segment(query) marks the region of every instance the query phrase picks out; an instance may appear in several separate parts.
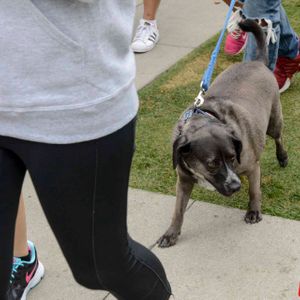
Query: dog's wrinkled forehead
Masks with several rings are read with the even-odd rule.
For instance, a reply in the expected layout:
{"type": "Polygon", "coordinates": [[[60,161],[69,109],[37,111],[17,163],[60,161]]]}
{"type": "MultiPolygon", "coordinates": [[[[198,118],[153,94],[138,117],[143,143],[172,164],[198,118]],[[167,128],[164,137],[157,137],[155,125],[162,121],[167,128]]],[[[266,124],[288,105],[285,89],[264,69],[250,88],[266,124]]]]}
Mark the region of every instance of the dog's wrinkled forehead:
{"type": "Polygon", "coordinates": [[[234,154],[234,151],[231,139],[230,140],[228,133],[224,129],[220,127],[210,128],[205,131],[203,130],[200,132],[193,135],[192,147],[194,153],[198,158],[202,160],[206,160],[210,158],[214,158],[215,156],[219,156],[223,153],[230,155],[231,153],[234,154]]]}
{"type": "Polygon", "coordinates": [[[209,160],[225,160],[234,158],[235,155],[237,160],[240,164],[240,155],[242,148],[241,142],[234,137],[232,129],[220,122],[217,122],[213,120],[209,120],[202,118],[192,118],[180,128],[180,126],[177,127],[177,131],[175,131],[175,139],[173,145],[173,167],[175,168],[182,156],[189,160],[198,160],[205,164],[209,160]]]}

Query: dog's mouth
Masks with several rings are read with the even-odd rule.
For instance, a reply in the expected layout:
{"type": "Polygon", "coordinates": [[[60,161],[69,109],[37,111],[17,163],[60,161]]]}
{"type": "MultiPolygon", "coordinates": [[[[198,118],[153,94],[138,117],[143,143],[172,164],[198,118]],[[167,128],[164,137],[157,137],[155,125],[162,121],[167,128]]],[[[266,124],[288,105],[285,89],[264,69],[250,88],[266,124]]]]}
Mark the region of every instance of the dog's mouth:
{"type": "Polygon", "coordinates": [[[233,181],[229,184],[225,183],[220,186],[222,187],[217,188],[216,186],[216,188],[220,194],[221,194],[228,197],[232,196],[235,192],[239,191],[241,187],[241,182],[237,180],[238,181],[233,181]]]}
{"type": "Polygon", "coordinates": [[[218,190],[218,192],[227,197],[229,197],[233,195],[235,191],[231,190],[227,190],[225,189],[223,190],[218,190]]]}
{"type": "Polygon", "coordinates": [[[230,183],[225,181],[225,183],[218,185],[212,182],[208,179],[202,174],[196,171],[183,159],[182,160],[183,164],[186,169],[194,178],[200,186],[208,190],[212,191],[216,191],[223,195],[228,197],[240,190],[241,186],[241,183],[239,179],[233,180],[230,183]]]}

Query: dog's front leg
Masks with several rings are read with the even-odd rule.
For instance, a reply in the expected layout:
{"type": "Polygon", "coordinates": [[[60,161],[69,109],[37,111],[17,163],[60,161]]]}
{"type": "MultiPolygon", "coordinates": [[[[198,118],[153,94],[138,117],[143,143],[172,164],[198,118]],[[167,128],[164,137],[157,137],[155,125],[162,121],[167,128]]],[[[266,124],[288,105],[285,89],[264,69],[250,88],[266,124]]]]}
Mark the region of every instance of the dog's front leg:
{"type": "Polygon", "coordinates": [[[252,224],[260,222],[262,220],[261,207],[261,200],[262,196],[260,184],[261,182],[261,177],[260,166],[259,161],[257,161],[253,170],[249,173],[248,177],[249,185],[249,207],[247,212],[245,216],[245,222],[248,223],[252,224]]]}
{"type": "Polygon", "coordinates": [[[171,224],[169,228],[165,233],[157,242],[159,247],[169,247],[175,244],[180,234],[183,221],[184,214],[191,194],[193,187],[194,183],[191,179],[187,179],[183,178],[178,175],[177,179],[176,192],[176,203],[174,212],[171,224]]]}

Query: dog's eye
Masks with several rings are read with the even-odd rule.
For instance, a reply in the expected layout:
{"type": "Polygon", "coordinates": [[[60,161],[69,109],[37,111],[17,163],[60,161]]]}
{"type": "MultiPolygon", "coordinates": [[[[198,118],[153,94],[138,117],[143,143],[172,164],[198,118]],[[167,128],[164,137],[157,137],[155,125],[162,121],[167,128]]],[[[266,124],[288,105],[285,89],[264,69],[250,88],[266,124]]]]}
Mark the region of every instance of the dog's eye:
{"type": "Polygon", "coordinates": [[[216,169],[218,166],[218,162],[215,160],[211,160],[213,161],[208,161],[207,164],[208,168],[212,170],[216,169]]]}
{"type": "Polygon", "coordinates": [[[233,157],[229,157],[228,161],[229,159],[229,162],[233,164],[235,160],[235,156],[231,156],[233,157]]]}
{"type": "Polygon", "coordinates": [[[182,154],[186,154],[190,153],[191,149],[191,144],[189,143],[185,145],[180,148],[180,150],[182,154]]]}

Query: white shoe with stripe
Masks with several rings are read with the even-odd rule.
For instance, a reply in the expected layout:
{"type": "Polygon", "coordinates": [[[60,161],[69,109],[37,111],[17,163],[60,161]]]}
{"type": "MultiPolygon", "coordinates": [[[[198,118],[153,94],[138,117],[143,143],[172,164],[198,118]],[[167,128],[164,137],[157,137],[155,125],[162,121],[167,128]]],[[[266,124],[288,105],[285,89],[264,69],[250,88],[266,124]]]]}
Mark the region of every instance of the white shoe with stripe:
{"type": "Polygon", "coordinates": [[[159,32],[156,23],[156,21],[148,21],[144,19],[141,19],[140,22],[139,26],[137,28],[135,36],[131,45],[133,51],[137,53],[142,53],[147,52],[153,49],[158,42],[159,40],[159,32]]]}

